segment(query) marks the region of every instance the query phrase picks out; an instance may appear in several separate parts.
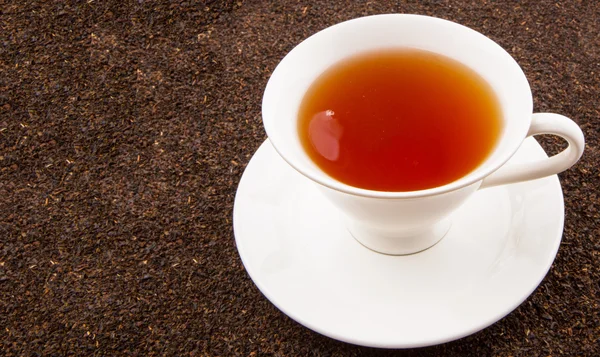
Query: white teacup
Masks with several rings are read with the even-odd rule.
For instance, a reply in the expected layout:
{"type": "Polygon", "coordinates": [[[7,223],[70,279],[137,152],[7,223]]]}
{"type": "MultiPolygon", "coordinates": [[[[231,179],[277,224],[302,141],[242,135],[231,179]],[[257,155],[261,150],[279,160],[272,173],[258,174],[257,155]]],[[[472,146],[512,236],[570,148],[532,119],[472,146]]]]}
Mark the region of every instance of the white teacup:
{"type": "Polygon", "coordinates": [[[525,75],[513,58],[495,42],[474,30],[446,20],[419,15],[389,14],[364,17],[340,23],[317,33],[296,46],[278,65],[266,86],[262,106],[263,123],[270,141],[281,157],[299,172],[319,185],[322,191],[345,216],[348,228],[354,237],[365,246],[378,252],[395,255],[416,253],[430,247],[439,241],[449,229],[451,213],[461,205],[478,189],[540,178],[564,171],[577,162],[584,150],[584,138],[580,129],[572,120],[557,114],[544,113],[532,114],[532,94],[525,75]],[[443,186],[413,192],[385,192],[362,189],[343,184],[324,173],[309,157],[302,147],[297,130],[298,110],[305,93],[314,80],[330,66],[347,57],[370,50],[399,47],[423,49],[455,59],[470,67],[490,83],[498,97],[502,110],[503,130],[496,148],[480,166],[466,176],[443,186]],[[551,134],[560,136],[568,141],[568,147],[556,156],[525,165],[504,165],[516,152],[525,138],[536,134],[551,134]]]}

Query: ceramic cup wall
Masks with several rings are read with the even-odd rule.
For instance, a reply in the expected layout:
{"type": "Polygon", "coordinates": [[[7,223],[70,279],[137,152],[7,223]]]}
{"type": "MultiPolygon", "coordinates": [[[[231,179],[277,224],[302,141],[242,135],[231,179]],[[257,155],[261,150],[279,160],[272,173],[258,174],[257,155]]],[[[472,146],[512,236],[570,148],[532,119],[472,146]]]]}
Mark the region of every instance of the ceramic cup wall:
{"type": "Polygon", "coordinates": [[[344,22],[325,29],[306,39],[285,56],[273,73],[266,87],[262,105],[263,123],[271,143],[284,160],[307,178],[314,181],[344,216],[348,229],[357,240],[370,249],[387,254],[409,254],[421,251],[433,245],[443,237],[451,225],[451,214],[475,192],[482,188],[540,178],[562,172],[576,163],[583,153],[584,139],[580,128],[571,120],[561,115],[548,113],[533,114],[532,94],[525,75],[514,59],[496,43],[478,32],[449,21],[420,15],[388,14],[360,18],[344,22]],[[502,109],[503,130],[495,150],[482,164],[467,176],[443,186],[412,192],[386,192],[366,190],[346,185],[328,176],[313,163],[302,147],[297,130],[298,109],[305,93],[314,80],[330,66],[347,57],[371,50],[399,47],[422,49],[455,59],[470,67],[490,83],[498,98],[502,109]],[[505,164],[517,151],[525,138],[536,134],[554,134],[562,137],[570,144],[562,153],[535,163],[518,166],[505,164]]]}

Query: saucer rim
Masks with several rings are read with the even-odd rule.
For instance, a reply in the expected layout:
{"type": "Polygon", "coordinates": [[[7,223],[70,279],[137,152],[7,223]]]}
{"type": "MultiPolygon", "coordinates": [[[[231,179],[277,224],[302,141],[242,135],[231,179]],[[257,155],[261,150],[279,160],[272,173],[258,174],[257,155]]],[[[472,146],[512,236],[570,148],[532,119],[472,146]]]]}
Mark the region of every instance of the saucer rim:
{"type": "MultiPolygon", "coordinates": [[[[323,328],[308,321],[294,312],[286,309],[276,296],[258,279],[259,275],[247,261],[247,257],[242,253],[240,233],[240,229],[236,223],[240,211],[236,210],[239,190],[236,191],[233,209],[233,231],[237,250],[248,276],[268,301],[284,314],[301,325],[324,336],[343,342],[361,346],[388,349],[402,349],[426,347],[442,344],[460,339],[481,331],[499,321],[511,313],[531,296],[535,292],[547,275],[555,259],[561,244],[564,227],[565,215],[564,196],[558,175],[552,175],[546,178],[552,180],[550,190],[556,190],[559,197],[560,207],[555,208],[561,212],[555,236],[551,240],[556,242],[548,257],[550,258],[542,269],[543,273],[527,291],[520,294],[519,298],[496,314],[486,319],[472,328],[464,330],[454,334],[447,334],[444,338],[430,339],[425,338],[413,343],[404,343],[384,342],[358,338],[351,338],[323,328]]],[[[275,153],[283,162],[287,163],[275,149],[267,138],[254,153],[239,182],[241,184],[252,161],[259,151],[269,149],[264,147],[271,146],[275,153]]],[[[533,137],[525,140],[533,140],[535,144],[536,155],[543,155],[547,158],[547,153],[533,137]]]]}

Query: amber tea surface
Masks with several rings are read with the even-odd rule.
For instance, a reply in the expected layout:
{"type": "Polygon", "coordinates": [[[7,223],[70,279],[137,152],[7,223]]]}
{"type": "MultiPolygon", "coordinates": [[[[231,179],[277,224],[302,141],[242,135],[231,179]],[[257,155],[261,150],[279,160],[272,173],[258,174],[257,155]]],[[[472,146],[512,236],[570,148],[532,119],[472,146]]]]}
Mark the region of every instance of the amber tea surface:
{"type": "Polygon", "coordinates": [[[502,128],[501,109],[495,94],[487,82],[467,66],[441,55],[414,49],[389,49],[361,54],[346,59],[334,65],[317,78],[305,95],[299,109],[298,130],[303,147],[313,161],[326,173],[340,182],[360,188],[382,191],[416,191],[444,185],[469,174],[486,159],[496,145],[502,128]]]}

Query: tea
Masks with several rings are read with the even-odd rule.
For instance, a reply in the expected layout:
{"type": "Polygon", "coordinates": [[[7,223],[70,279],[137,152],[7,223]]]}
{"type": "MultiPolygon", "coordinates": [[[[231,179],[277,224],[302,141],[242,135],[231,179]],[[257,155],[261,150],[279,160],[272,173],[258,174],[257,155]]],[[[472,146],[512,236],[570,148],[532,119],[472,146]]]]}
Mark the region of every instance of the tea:
{"type": "Polygon", "coordinates": [[[360,54],[346,59],[334,65],[317,78],[305,94],[299,109],[298,130],[303,147],[313,161],[326,173],[340,182],[360,188],[382,191],[414,191],[445,185],[466,175],[480,165],[492,151],[499,137],[502,127],[501,109],[497,98],[490,85],[474,71],[463,64],[444,56],[426,51],[413,49],[388,49],[360,54]]]}

